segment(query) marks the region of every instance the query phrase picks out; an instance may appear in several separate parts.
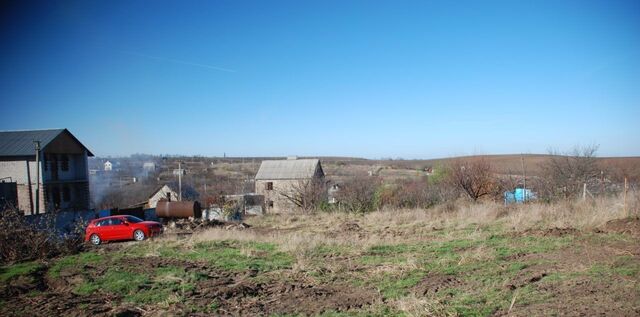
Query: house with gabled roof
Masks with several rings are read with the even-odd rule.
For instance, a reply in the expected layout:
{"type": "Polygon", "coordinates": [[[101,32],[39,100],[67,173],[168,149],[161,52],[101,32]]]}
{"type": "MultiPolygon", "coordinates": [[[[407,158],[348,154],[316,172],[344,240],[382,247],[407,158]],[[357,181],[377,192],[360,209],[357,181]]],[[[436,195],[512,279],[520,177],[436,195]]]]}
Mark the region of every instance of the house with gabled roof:
{"type": "Polygon", "coordinates": [[[312,181],[323,180],[325,175],[319,159],[298,159],[294,157],[284,160],[263,160],[255,178],[255,192],[259,195],[263,195],[267,212],[286,212],[295,210],[295,206],[288,197],[303,182],[312,181]]]}
{"type": "Polygon", "coordinates": [[[88,167],[87,160],[89,156],[94,156],[77,138],[66,129],[51,129],[45,130],[10,131],[0,132],[0,181],[15,188],[17,207],[27,214],[34,214],[51,211],[75,211],[88,210],[90,206],[88,167]],[[39,182],[39,202],[36,203],[36,187],[39,182]],[[39,143],[38,164],[36,160],[36,142],[39,143]]]}
{"type": "Polygon", "coordinates": [[[157,204],[160,200],[173,201],[178,201],[178,190],[173,190],[169,185],[165,184],[155,190],[149,197],[145,207],[148,208],[156,208],[157,204]]]}

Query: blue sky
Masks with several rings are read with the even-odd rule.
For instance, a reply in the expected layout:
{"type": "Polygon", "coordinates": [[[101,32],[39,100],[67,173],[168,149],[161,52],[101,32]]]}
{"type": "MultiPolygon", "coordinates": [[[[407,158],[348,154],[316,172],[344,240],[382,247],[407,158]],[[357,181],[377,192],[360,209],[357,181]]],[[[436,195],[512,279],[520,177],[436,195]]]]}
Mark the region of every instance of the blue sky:
{"type": "Polygon", "coordinates": [[[0,130],[67,127],[97,155],[125,155],[133,153],[250,156],[281,156],[286,155],[427,158],[472,154],[546,153],[550,149],[568,150],[576,145],[600,144],[600,156],[640,156],[640,2],[636,1],[132,1],[60,1],[4,4],[0,12],[0,130]]]}

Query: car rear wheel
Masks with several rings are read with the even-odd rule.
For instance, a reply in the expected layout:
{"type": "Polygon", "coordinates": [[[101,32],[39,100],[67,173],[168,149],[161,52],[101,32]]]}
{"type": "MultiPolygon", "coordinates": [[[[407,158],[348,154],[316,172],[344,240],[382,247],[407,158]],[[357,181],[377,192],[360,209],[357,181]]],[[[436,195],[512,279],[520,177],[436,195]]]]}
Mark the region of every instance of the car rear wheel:
{"type": "Polygon", "coordinates": [[[145,239],[145,235],[143,231],[138,229],[139,230],[135,230],[133,236],[135,241],[141,241],[145,239]]]}
{"type": "Polygon", "coordinates": [[[97,234],[93,234],[90,236],[90,240],[93,245],[97,245],[101,244],[101,239],[97,234]]]}

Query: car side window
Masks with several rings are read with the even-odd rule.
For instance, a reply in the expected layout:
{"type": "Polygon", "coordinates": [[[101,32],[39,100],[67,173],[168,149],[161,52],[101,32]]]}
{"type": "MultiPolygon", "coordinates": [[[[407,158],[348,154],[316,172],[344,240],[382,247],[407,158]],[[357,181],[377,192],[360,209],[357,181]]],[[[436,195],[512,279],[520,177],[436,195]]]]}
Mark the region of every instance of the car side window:
{"type": "Polygon", "coordinates": [[[108,225],[108,220],[103,220],[98,222],[97,221],[96,226],[100,227],[108,225]]]}
{"type": "Polygon", "coordinates": [[[123,221],[122,220],[117,218],[113,218],[112,220],[111,218],[111,225],[119,225],[123,224],[123,221]]]}

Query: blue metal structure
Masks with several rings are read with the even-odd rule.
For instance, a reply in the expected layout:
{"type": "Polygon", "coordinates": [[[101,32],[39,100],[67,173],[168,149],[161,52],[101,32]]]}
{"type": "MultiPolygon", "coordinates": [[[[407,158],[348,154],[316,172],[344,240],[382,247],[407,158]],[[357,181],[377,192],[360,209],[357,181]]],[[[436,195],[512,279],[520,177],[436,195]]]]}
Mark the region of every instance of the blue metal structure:
{"type": "Polygon", "coordinates": [[[511,191],[504,192],[504,200],[505,204],[516,203],[524,203],[525,201],[529,201],[536,198],[535,194],[530,190],[521,188],[516,188],[515,190],[511,191]]]}

